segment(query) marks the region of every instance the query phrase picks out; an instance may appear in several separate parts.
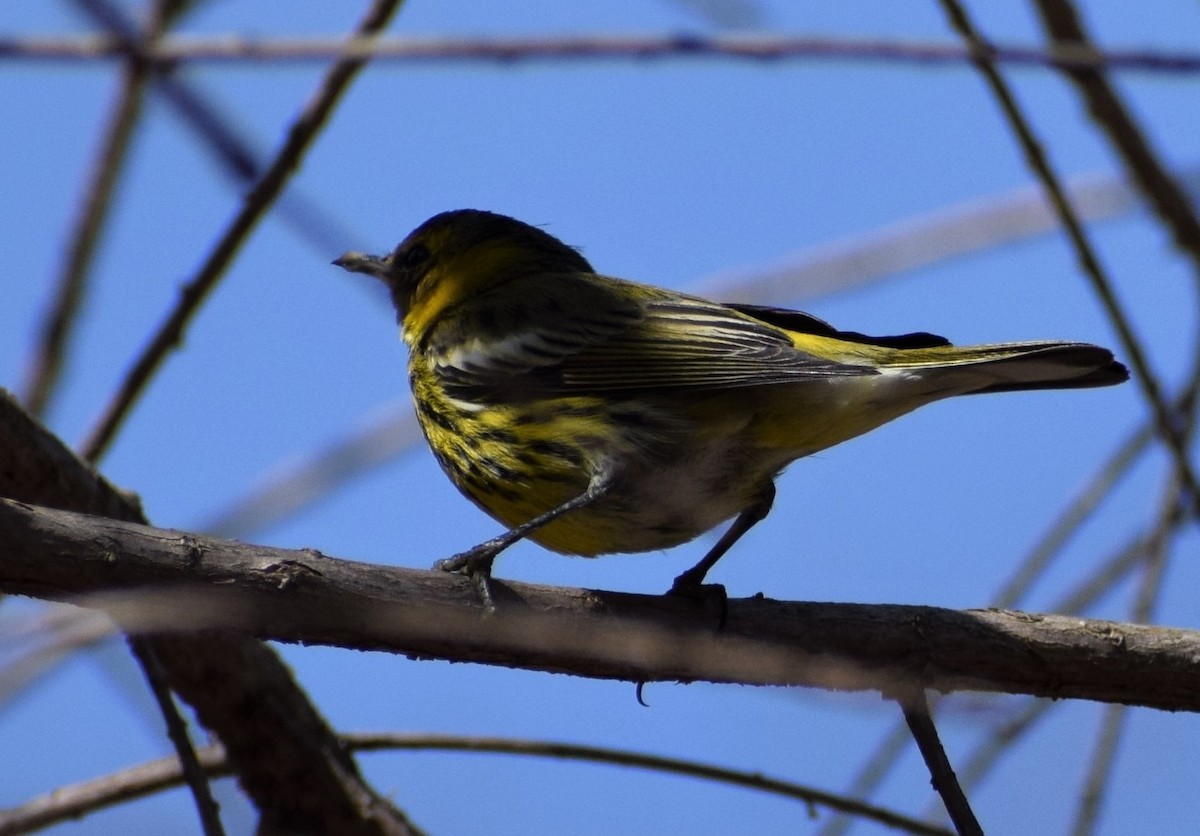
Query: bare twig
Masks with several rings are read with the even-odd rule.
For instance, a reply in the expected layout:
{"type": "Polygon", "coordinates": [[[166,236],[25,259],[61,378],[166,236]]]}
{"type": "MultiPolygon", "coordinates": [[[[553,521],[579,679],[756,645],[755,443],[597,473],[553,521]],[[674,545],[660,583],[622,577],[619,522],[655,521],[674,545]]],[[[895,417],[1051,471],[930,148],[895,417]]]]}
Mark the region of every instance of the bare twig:
{"type": "Polygon", "coordinates": [[[145,675],[159,709],[166,722],[168,736],[175,748],[183,779],[192,794],[205,836],[222,836],[225,832],[219,816],[217,804],[212,795],[207,776],[201,766],[184,721],[175,703],[168,685],[168,674],[158,659],[153,643],[145,638],[135,636],[128,639],[131,649],[145,675]]]}
{"type": "MultiPolygon", "coordinates": [[[[1033,584],[1045,571],[1053,559],[1134,464],[1154,436],[1154,423],[1152,419],[1128,436],[1110,456],[1079,495],[1069,504],[1020,565],[1015,573],[992,600],[991,605],[1000,608],[1018,607],[1033,584]]],[[[1195,423],[1195,408],[1198,389],[1197,373],[1193,371],[1192,380],[1172,403],[1172,412],[1183,427],[1185,441],[1190,441],[1195,423]]],[[[1068,601],[1055,612],[1073,613],[1082,611],[1086,604],[1068,601]]],[[[1106,590],[1108,582],[1101,572],[1095,576],[1106,590]]]]}
{"type": "MultiPolygon", "coordinates": [[[[242,208],[215,246],[196,276],[181,291],[179,301],[134,363],[117,392],[83,445],[84,457],[95,462],[106,450],[121,423],[167,355],[179,342],[189,322],[219,280],[247,237],[280,193],[305,152],[315,139],[352,79],[365,64],[363,58],[343,58],[328,71],[313,97],[289,130],[287,139],[271,165],[246,197],[242,208]]],[[[381,30],[398,7],[400,0],[376,0],[356,30],[359,37],[367,37],[381,30]]]]}
{"type": "Polygon", "coordinates": [[[992,605],[1001,608],[1018,607],[1036,581],[1042,577],[1054,558],[1061,553],[1066,544],[1136,463],[1154,436],[1154,424],[1150,422],[1131,433],[1110,456],[1079,494],[1072,500],[1021,563],[1010,578],[992,599],[992,605]]]}
{"type": "MultiPolygon", "coordinates": [[[[157,45],[150,57],[159,64],[244,61],[313,61],[355,57],[397,62],[466,61],[505,62],[553,60],[720,58],[766,61],[806,59],[885,61],[931,65],[960,64],[972,59],[970,51],[957,44],[900,40],[752,34],[684,35],[578,35],[547,37],[487,37],[355,39],[313,38],[254,38],[241,36],[175,37],[157,45]]],[[[1059,46],[1049,49],[1011,44],[994,47],[997,61],[1017,66],[1108,69],[1181,74],[1200,73],[1200,55],[1146,50],[1111,49],[1103,51],[1081,46],[1059,46]]],[[[26,59],[64,61],[92,61],[121,54],[120,40],[105,36],[76,37],[0,37],[0,59],[26,59]]]]}
{"type": "Polygon", "coordinates": [[[1194,505],[1200,504],[1200,488],[1188,456],[1187,445],[1173,419],[1159,383],[1108,278],[1040,144],[1019,108],[1011,91],[996,67],[993,48],[973,26],[965,9],[958,0],[939,0],[948,18],[970,48],[973,62],[983,75],[1018,139],[1028,163],[1043,184],[1061,218],[1081,266],[1115,329],[1153,413],[1159,434],[1172,456],[1176,467],[1194,505]]]}
{"type": "Polygon", "coordinates": [[[1075,836],[1088,836],[1094,832],[1099,819],[1102,798],[1114,765],[1117,750],[1127,716],[1127,709],[1122,706],[1105,706],[1102,711],[1102,718],[1098,732],[1096,746],[1093,752],[1084,786],[1078,801],[1075,819],[1070,832],[1075,836]]]}
{"type": "MultiPolygon", "coordinates": [[[[739,301],[772,298],[778,301],[806,298],[851,289],[885,277],[1045,234],[1062,226],[1040,187],[1024,187],[1001,194],[976,198],[924,215],[907,218],[855,235],[804,250],[774,265],[734,270],[703,282],[699,293],[739,301]]],[[[1077,177],[1068,182],[1069,195],[1082,217],[1095,221],[1118,216],[1139,205],[1133,190],[1123,179],[1101,174],[1077,177]]],[[[1200,190],[1200,176],[1193,169],[1184,175],[1190,187],[1200,190]]]]}
{"type": "MultiPolygon", "coordinates": [[[[910,833],[948,836],[949,831],[874,805],[865,804],[795,783],[703,763],[598,747],[548,741],[428,734],[370,733],[342,735],[341,742],[354,752],[399,750],[418,751],[422,750],[479,752],[556,758],[610,764],[689,776],[765,792],[804,802],[811,807],[822,806],[910,833]]],[[[0,836],[7,836],[59,823],[112,805],[178,786],[183,780],[178,758],[161,758],[89,781],[64,787],[8,810],[0,810],[0,836]]],[[[230,765],[220,744],[200,748],[198,754],[202,766],[211,778],[230,774],[230,765]]]]}
{"type": "MultiPolygon", "coordinates": [[[[184,778],[178,757],[166,757],[90,780],[60,787],[47,794],[36,797],[23,804],[0,811],[0,836],[17,836],[83,816],[120,803],[133,800],[180,785],[184,778]]],[[[233,774],[233,767],[220,743],[199,747],[196,753],[199,764],[210,778],[233,774]]]]}
{"type": "Polygon", "coordinates": [[[912,735],[915,740],[930,773],[932,786],[942,798],[947,812],[957,831],[962,836],[982,836],[983,832],[957,779],[947,757],[931,715],[924,689],[913,689],[896,698],[903,710],[905,720],[912,735]]]}
{"type": "MultiPolygon", "coordinates": [[[[1186,516],[1182,504],[1182,497],[1176,492],[1173,505],[1164,506],[1159,523],[1154,530],[1136,537],[1126,546],[1118,550],[1087,579],[1052,606],[1052,611],[1070,614],[1087,610],[1105,593],[1140,566],[1145,566],[1148,560],[1153,560],[1153,552],[1157,543],[1164,543],[1181,525],[1186,516]]],[[[1004,749],[1018,742],[1044,714],[1057,706],[1057,702],[1041,700],[1030,703],[991,732],[987,740],[972,753],[962,770],[962,784],[967,787],[974,787],[997,762],[1004,749]]]]}

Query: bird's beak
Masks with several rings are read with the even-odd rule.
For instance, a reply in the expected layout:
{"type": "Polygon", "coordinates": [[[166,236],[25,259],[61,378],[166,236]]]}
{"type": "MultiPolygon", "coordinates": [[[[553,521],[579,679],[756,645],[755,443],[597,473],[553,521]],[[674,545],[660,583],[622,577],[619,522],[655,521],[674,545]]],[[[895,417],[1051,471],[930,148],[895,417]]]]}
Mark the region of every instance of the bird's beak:
{"type": "Polygon", "coordinates": [[[332,264],[348,271],[370,275],[383,281],[387,281],[387,257],[378,256],[349,251],[334,260],[332,264]]]}

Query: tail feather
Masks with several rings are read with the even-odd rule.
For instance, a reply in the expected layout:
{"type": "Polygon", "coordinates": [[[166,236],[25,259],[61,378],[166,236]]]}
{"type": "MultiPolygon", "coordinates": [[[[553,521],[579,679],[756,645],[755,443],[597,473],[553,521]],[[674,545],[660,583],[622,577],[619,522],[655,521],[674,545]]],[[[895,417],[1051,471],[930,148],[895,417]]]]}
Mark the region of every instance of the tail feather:
{"type": "Polygon", "coordinates": [[[1085,343],[1045,342],[1027,342],[961,347],[943,347],[899,351],[884,367],[888,369],[910,370],[919,374],[922,368],[937,369],[936,377],[947,383],[947,378],[961,378],[962,394],[1049,389],[1085,388],[1114,385],[1128,380],[1129,372],[1108,349],[1085,343]]]}

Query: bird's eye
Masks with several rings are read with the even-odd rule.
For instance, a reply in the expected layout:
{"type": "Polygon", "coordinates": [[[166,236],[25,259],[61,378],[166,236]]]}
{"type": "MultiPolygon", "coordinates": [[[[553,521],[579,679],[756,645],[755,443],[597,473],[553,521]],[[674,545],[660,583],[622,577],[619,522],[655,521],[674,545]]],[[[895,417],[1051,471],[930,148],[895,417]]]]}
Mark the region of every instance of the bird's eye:
{"type": "Polygon", "coordinates": [[[428,248],[420,243],[412,246],[405,251],[397,254],[393,267],[402,270],[411,270],[421,265],[430,259],[431,254],[428,248]]]}

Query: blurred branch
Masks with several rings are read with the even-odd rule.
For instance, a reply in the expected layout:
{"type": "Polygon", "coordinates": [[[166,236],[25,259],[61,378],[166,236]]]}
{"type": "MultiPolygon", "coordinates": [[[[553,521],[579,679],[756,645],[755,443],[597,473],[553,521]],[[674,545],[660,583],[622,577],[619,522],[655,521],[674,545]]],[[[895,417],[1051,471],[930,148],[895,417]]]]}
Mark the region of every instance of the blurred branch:
{"type": "MultiPolygon", "coordinates": [[[[893,275],[1053,232],[1061,227],[1061,221],[1047,201],[1044,190],[1032,186],[969,200],[931,213],[908,218],[832,242],[808,248],[774,266],[737,269],[704,281],[698,293],[750,302],[763,298],[776,300],[799,299],[848,290],[893,275]]],[[[1083,218],[1094,221],[1115,217],[1128,212],[1138,205],[1135,191],[1121,178],[1101,173],[1076,177],[1068,182],[1069,196],[1083,218]]],[[[1189,187],[1200,191],[1200,172],[1190,170],[1184,174],[1189,187]]]]}
{"type": "Polygon", "coordinates": [[[406,400],[351,431],[348,435],[296,462],[288,462],[275,467],[244,495],[197,527],[202,531],[223,537],[241,537],[282,520],[327,496],[331,496],[345,483],[391,460],[420,441],[422,437],[410,400],[406,400]]]}
{"type": "MultiPolygon", "coordinates": [[[[155,91],[160,97],[202,141],[202,146],[211,151],[221,169],[237,184],[254,183],[266,166],[266,161],[251,141],[239,133],[210,97],[186,79],[173,74],[172,67],[149,61],[135,23],[111,0],[76,0],[77,4],[99,25],[107,29],[111,36],[124,43],[127,54],[140,65],[154,71],[151,80],[155,91]]],[[[346,248],[355,237],[346,225],[293,185],[278,201],[275,216],[317,252],[324,254],[346,248]]]]}
{"type": "Polygon", "coordinates": [[[716,630],[718,615],[681,598],[566,589],[496,581],[499,614],[483,620],[470,580],[458,576],[332,559],[315,552],[268,548],[0,500],[0,591],[75,602],[107,611],[128,631],[228,629],[272,640],[327,645],[632,681],[714,681],[884,691],[915,684],[940,691],[978,690],[1135,704],[1173,710],[1200,710],[1200,632],[994,610],[954,611],[930,607],[782,602],[761,598],[729,600],[725,628],[716,630]]]}
{"type": "Polygon", "coordinates": [[[1048,530],[1024,559],[1013,574],[991,601],[992,605],[1001,608],[1017,607],[1038,580],[1042,578],[1055,557],[1061,554],[1069,541],[1140,458],[1154,436],[1154,426],[1152,420],[1131,433],[1110,456],[1081,492],[1066,507],[1048,530]]]}
{"type": "Polygon", "coordinates": [[[1002,755],[1032,729],[1036,723],[1058,704],[1054,701],[1041,699],[1025,701],[1015,712],[991,730],[986,741],[978,746],[960,769],[963,785],[969,788],[977,787],[1002,755]]]}
{"type": "MultiPolygon", "coordinates": [[[[1183,498],[1177,494],[1174,505],[1162,511],[1159,525],[1152,531],[1139,535],[1107,559],[1090,577],[1085,579],[1073,590],[1065,595],[1050,608],[1055,612],[1070,614],[1085,611],[1137,568],[1152,560],[1156,543],[1165,542],[1170,535],[1177,532],[1187,518],[1183,505],[1183,498]]],[[[972,787],[979,783],[995,764],[1005,749],[1017,743],[1045,713],[1057,707],[1059,702],[1039,700],[1028,704],[995,728],[970,756],[962,770],[964,786],[972,787]]]]}
{"type": "Polygon", "coordinates": [[[1187,444],[1172,417],[1158,381],[1106,274],[1086,235],[1058,177],[1051,167],[1041,145],[996,66],[993,48],[974,27],[964,7],[956,0],[940,0],[949,22],[961,35],[971,50],[973,62],[984,77],[1013,130],[1030,166],[1038,176],[1057,211],[1082,268],[1116,331],[1154,417],[1159,434],[1174,459],[1174,463],[1195,507],[1200,507],[1200,487],[1188,456],[1187,444]]]}
{"type": "MultiPolygon", "coordinates": [[[[1078,88],[1095,120],[1108,137],[1124,161],[1133,178],[1172,234],[1176,243],[1191,259],[1195,268],[1200,272],[1200,224],[1184,191],[1161,163],[1141,129],[1104,74],[1100,66],[1062,67],[1078,88]]],[[[1084,28],[1076,10],[1068,0],[1035,0],[1053,47],[1093,49],[1097,48],[1084,28]]]]}
{"type": "MultiPolygon", "coordinates": [[[[557,742],[431,734],[369,733],[341,735],[343,746],[355,752],[384,751],[452,751],[519,755],[610,764],[688,776],[765,792],[801,801],[812,807],[823,806],[907,832],[932,836],[949,836],[949,831],[885,809],[847,799],[799,784],[698,762],[598,747],[557,742]]],[[[92,780],[61,788],[19,806],[0,811],[0,836],[8,836],[59,823],[110,806],[178,786],[183,781],[179,760],[169,756],[92,780]]],[[[204,747],[198,751],[201,764],[211,778],[230,774],[230,765],[220,744],[204,747]]]]}
{"type": "MultiPolygon", "coordinates": [[[[106,451],[120,425],[169,352],[178,345],[190,320],[221,277],[243,243],[278,196],[305,153],[317,136],[351,81],[366,62],[361,58],[342,58],[325,74],[314,95],[288,131],[286,141],[270,166],[247,195],[241,210],[225,231],[194,278],[181,289],[179,301],[130,369],[116,394],[83,445],[84,457],[94,462],[106,451]]],[[[357,36],[366,37],[382,30],[399,5],[400,0],[375,0],[357,29],[357,36]]]]}
{"type": "Polygon", "coordinates": [[[18,623],[0,624],[0,646],[5,647],[5,659],[0,665],[0,710],[57,666],[60,662],[72,657],[75,652],[95,645],[113,637],[115,631],[110,619],[100,613],[64,605],[43,607],[35,616],[23,619],[18,623]],[[20,640],[23,646],[13,647],[20,640]]]}
{"type": "MultiPolygon", "coordinates": [[[[64,248],[66,258],[55,279],[52,300],[43,318],[36,348],[26,371],[22,400],[33,415],[40,417],[47,411],[65,361],[70,339],[85,292],[86,281],[112,202],[115,185],[124,167],[134,130],[140,119],[146,85],[152,70],[148,64],[127,55],[116,100],[110,111],[97,154],[88,173],[68,243],[64,248]]],[[[171,22],[170,4],[156,3],[143,31],[135,34],[148,46],[152,45],[171,22]]]]}
{"type": "MultiPolygon", "coordinates": [[[[991,606],[1002,608],[1018,606],[1038,579],[1043,576],[1055,556],[1061,553],[1069,540],[1114,489],[1138,460],[1154,436],[1155,425],[1152,418],[1128,436],[1109,457],[1083,490],[1063,511],[1059,517],[1022,562],[1014,574],[991,600],[991,606]]],[[[1184,439],[1190,442],[1195,426],[1195,406],[1200,383],[1193,374],[1193,379],[1172,403],[1172,413],[1184,429],[1184,439]]],[[[1055,612],[1072,613],[1081,611],[1094,600],[1081,590],[1081,599],[1068,598],[1055,612]]],[[[1173,516],[1161,516],[1155,532],[1147,536],[1154,537],[1167,525],[1178,526],[1183,499],[1177,492],[1173,516]]],[[[1105,590],[1118,579],[1102,568],[1092,576],[1100,590],[1105,590]]],[[[1130,549],[1137,560],[1148,547],[1144,538],[1139,537],[1130,549]]]]}
{"type": "MultiPolygon", "coordinates": [[[[147,57],[157,64],[212,62],[317,61],[352,57],[394,62],[479,61],[514,63],[519,61],[552,60],[719,58],[766,61],[809,59],[881,61],[932,65],[961,64],[972,61],[972,51],[958,44],[898,40],[752,34],[684,35],[592,35],[485,37],[346,39],[334,37],[260,38],[241,36],[175,36],[156,45],[147,57]]],[[[995,59],[1009,65],[1064,68],[1097,68],[1190,74],[1200,72],[1200,54],[1147,50],[1100,50],[1084,46],[1064,45],[1047,48],[1013,45],[996,45],[995,59]]],[[[121,55],[121,40],[105,35],[74,37],[0,37],[0,60],[92,61],[121,55]]]]}
{"type": "MultiPolygon", "coordinates": [[[[362,833],[395,833],[412,831],[402,815],[377,796],[361,778],[352,759],[340,749],[331,730],[310,703],[276,653],[262,643],[242,636],[209,632],[204,635],[155,635],[152,639],[173,688],[195,709],[202,722],[226,744],[243,788],[255,802],[265,822],[279,826],[324,823],[332,830],[362,833]]],[[[0,390],[0,495],[28,502],[82,511],[122,520],[145,521],[135,497],[120,493],[19,408],[13,399],[0,390]]]]}

